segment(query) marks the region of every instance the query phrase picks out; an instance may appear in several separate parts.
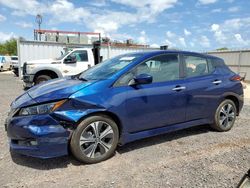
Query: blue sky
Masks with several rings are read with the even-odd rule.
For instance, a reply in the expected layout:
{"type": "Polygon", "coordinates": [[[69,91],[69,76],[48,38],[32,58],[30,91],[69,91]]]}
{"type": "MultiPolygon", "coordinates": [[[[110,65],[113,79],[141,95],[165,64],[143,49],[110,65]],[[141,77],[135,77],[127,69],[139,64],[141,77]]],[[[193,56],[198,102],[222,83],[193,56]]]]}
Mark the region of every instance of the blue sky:
{"type": "Polygon", "coordinates": [[[90,1],[84,0],[54,0],[0,0],[0,43],[12,37],[22,36],[27,39],[33,39],[33,29],[37,27],[35,21],[35,17],[38,13],[43,15],[42,29],[51,29],[75,31],[90,31],[101,32],[103,36],[107,36],[114,40],[124,40],[130,38],[139,43],[144,44],[149,44],[154,47],[167,44],[171,47],[187,50],[193,50],[198,51],[211,50],[222,47],[226,47],[235,49],[244,48],[250,48],[250,0],[94,0],[90,1]]]}

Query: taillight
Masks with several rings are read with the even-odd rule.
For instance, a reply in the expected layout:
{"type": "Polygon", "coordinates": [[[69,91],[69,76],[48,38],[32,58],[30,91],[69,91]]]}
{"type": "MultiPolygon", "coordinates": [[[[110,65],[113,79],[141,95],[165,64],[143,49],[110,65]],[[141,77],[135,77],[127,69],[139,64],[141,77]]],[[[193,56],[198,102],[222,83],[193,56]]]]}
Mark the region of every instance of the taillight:
{"type": "Polygon", "coordinates": [[[230,80],[233,81],[242,81],[242,77],[239,75],[235,75],[231,77],[230,80]]]}

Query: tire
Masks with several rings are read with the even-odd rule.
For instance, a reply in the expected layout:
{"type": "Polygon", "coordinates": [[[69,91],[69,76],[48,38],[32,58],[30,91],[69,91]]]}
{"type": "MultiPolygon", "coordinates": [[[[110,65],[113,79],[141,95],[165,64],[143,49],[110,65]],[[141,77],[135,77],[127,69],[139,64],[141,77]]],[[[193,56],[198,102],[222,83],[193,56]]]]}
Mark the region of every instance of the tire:
{"type": "Polygon", "coordinates": [[[227,99],[222,102],[221,103],[218,107],[215,114],[214,118],[214,124],[211,125],[212,128],[216,130],[221,132],[228,131],[233,127],[236,117],[237,111],[235,103],[231,100],[227,99]]]}
{"type": "Polygon", "coordinates": [[[18,70],[14,69],[13,68],[13,73],[16,74],[14,75],[18,77],[19,75],[19,74],[18,70]]]}
{"type": "Polygon", "coordinates": [[[34,82],[35,84],[36,85],[41,83],[52,79],[50,76],[46,75],[40,75],[38,76],[37,76],[34,82]]]}
{"type": "Polygon", "coordinates": [[[117,146],[119,138],[119,131],[116,123],[112,119],[107,116],[103,115],[95,115],[85,119],[78,125],[76,129],[73,133],[70,142],[70,147],[71,151],[75,158],[84,163],[92,164],[100,162],[105,160],[113,156],[117,146]],[[106,137],[104,134],[106,130],[106,137]]]}

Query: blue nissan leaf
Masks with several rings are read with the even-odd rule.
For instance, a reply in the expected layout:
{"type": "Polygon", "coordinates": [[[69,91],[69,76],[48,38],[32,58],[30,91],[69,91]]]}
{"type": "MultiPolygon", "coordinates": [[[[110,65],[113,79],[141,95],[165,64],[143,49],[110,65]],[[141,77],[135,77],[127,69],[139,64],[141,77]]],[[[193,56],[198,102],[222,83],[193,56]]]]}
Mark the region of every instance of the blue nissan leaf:
{"type": "Polygon", "coordinates": [[[10,142],[10,150],[25,155],[41,158],[48,158],[66,155],[70,152],[80,161],[86,163],[96,163],[107,159],[113,155],[118,144],[123,145],[132,141],[194,126],[208,124],[217,131],[228,131],[233,127],[236,117],[243,107],[243,90],[241,82],[241,77],[233,72],[227,67],[222,59],[213,56],[191,52],[177,51],[153,51],[155,52],[132,53],[118,56],[97,65],[78,75],[49,81],[32,88],[17,98],[11,105],[11,109],[5,125],[10,142]]]}

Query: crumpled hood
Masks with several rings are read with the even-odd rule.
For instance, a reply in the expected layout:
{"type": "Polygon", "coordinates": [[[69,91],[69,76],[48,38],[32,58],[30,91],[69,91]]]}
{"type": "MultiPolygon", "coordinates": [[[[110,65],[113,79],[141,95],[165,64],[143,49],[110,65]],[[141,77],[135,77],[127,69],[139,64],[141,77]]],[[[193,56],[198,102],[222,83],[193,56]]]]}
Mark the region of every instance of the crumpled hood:
{"type": "Polygon", "coordinates": [[[38,103],[53,101],[67,98],[71,95],[80,90],[92,84],[94,82],[86,82],[76,79],[72,79],[69,77],[64,77],[66,78],[57,79],[49,81],[33,87],[30,89],[25,93],[17,98],[12,104],[12,108],[19,108],[21,107],[38,103]]]}
{"type": "Polygon", "coordinates": [[[38,59],[40,60],[35,60],[27,61],[27,64],[47,64],[56,63],[60,63],[61,61],[60,60],[50,59],[38,59]]]}

